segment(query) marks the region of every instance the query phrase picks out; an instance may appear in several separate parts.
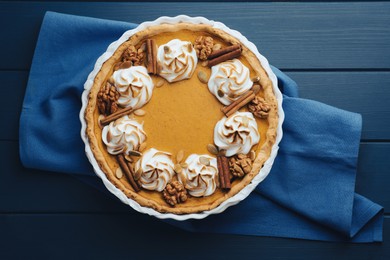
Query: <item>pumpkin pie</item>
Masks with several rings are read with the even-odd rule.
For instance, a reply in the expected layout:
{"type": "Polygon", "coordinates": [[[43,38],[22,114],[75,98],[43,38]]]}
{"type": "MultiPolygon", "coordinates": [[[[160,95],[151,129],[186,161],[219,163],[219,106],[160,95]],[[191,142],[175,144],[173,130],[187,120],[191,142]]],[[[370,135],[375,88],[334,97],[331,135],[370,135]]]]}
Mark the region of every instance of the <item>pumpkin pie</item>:
{"type": "Polygon", "coordinates": [[[90,83],[84,111],[85,133],[92,158],[96,161],[95,170],[103,173],[106,181],[122,194],[121,200],[131,200],[137,209],[147,208],[159,214],[187,215],[208,212],[220,207],[251,184],[269,158],[277,142],[280,108],[275,93],[275,86],[256,53],[234,35],[209,24],[180,22],[176,23],[163,23],[147,26],[133,33],[116,47],[109,57],[104,60],[90,83]]]}

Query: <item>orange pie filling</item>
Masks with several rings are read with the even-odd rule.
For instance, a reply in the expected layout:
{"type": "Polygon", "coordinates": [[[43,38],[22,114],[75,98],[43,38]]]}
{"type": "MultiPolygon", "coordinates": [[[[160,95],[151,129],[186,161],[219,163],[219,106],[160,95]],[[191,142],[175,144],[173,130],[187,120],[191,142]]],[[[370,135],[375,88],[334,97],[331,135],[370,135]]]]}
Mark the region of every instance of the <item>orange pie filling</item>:
{"type": "Polygon", "coordinates": [[[164,25],[136,34],[118,48],[112,57],[106,61],[97,76],[90,93],[88,107],[86,111],[87,131],[93,154],[109,180],[127,196],[142,206],[150,207],[158,211],[182,214],[205,211],[214,208],[249,184],[268,158],[276,136],[277,117],[277,103],[272,90],[272,84],[256,56],[234,38],[219,30],[203,25],[182,24],[175,27],[164,25]]]}

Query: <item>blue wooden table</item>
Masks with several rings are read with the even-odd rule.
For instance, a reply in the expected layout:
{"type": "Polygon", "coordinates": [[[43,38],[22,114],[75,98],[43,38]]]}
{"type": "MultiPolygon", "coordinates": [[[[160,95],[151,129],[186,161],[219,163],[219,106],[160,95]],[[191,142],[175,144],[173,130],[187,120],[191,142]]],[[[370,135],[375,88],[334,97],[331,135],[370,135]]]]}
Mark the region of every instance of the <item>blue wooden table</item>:
{"type": "Polygon", "coordinates": [[[295,258],[390,259],[390,220],[389,216],[390,200],[390,2],[350,2],[332,3],[310,2],[250,3],[156,3],[20,2],[0,2],[0,79],[1,84],[0,129],[0,259],[37,259],[41,257],[52,259],[95,258],[123,259],[159,257],[163,252],[173,258],[221,257],[223,252],[234,258],[295,258]],[[356,187],[357,192],[385,207],[384,243],[364,244],[334,243],[276,238],[210,234],[196,234],[184,232],[150,217],[135,212],[115,199],[68,175],[27,169],[21,165],[18,153],[18,136],[19,118],[33,53],[43,16],[46,10],[138,23],[165,15],[173,16],[180,14],[205,17],[223,22],[230,27],[240,31],[256,44],[269,61],[298,82],[301,97],[317,100],[336,107],[363,114],[363,124],[356,187]]]}

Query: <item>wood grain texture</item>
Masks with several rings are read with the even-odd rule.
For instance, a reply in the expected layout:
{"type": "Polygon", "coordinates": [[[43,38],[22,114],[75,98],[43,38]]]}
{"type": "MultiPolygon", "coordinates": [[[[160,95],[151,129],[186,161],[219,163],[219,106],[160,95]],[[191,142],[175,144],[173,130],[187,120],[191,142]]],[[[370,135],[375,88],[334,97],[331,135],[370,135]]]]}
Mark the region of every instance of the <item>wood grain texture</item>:
{"type": "MultiPolygon", "coordinates": [[[[0,141],[0,161],[2,168],[2,173],[0,177],[0,198],[0,212],[44,212],[125,212],[131,210],[119,202],[119,200],[86,185],[72,177],[64,174],[27,169],[22,166],[18,157],[18,141],[0,141]]],[[[357,192],[366,197],[385,207],[385,212],[390,214],[390,189],[390,180],[388,172],[383,169],[390,169],[390,143],[363,143],[360,148],[360,154],[358,162],[357,181],[356,187],[357,192]]],[[[94,184],[96,180],[91,180],[90,183],[94,184]]]]}
{"type": "MultiPolygon", "coordinates": [[[[363,118],[363,123],[362,138],[365,140],[390,140],[390,120],[385,120],[390,118],[390,112],[388,102],[390,99],[390,72],[288,72],[287,74],[298,83],[299,91],[301,97],[319,101],[346,110],[362,114],[363,118]]],[[[24,95],[28,77],[28,71],[0,71],[1,91],[8,97],[2,101],[4,105],[0,107],[0,121],[7,122],[7,127],[0,128],[0,140],[18,140],[19,119],[24,95]]]]}
{"type": "Polygon", "coordinates": [[[184,256],[189,259],[210,258],[221,259],[221,253],[227,249],[229,258],[252,259],[264,258],[367,259],[390,259],[390,249],[388,239],[390,235],[390,174],[390,106],[388,101],[390,97],[390,1],[372,2],[350,1],[334,3],[315,1],[244,3],[188,3],[153,3],[31,2],[0,2],[0,18],[2,39],[0,43],[0,87],[3,99],[0,108],[0,218],[0,259],[27,259],[31,258],[58,259],[85,258],[89,259],[158,258],[173,244],[177,250],[169,250],[169,257],[175,259],[184,256]],[[285,70],[298,83],[301,97],[317,100],[340,108],[360,113],[363,117],[363,141],[360,147],[356,185],[357,192],[385,207],[384,242],[372,244],[331,243],[278,238],[209,234],[197,234],[184,232],[151,217],[134,212],[115,198],[93,187],[101,187],[97,178],[86,178],[81,181],[71,176],[23,168],[18,157],[18,136],[19,118],[32,57],[43,16],[46,11],[51,11],[138,23],[165,15],[173,16],[178,14],[197,15],[224,22],[228,26],[241,32],[259,47],[260,52],[268,58],[271,64],[285,70]]]}
{"type": "Polygon", "coordinates": [[[390,111],[389,107],[390,95],[390,72],[336,72],[289,72],[286,74],[296,81],[299,87],[299,91],[300,97],[315,100],[333,106],[353,112],[360,113],[363,119],[362,140],[390,140],[390,111]]]}
{"type": "Polygon", "coordinates": [[[40,23],[46,10],[138,23],[165,15],[170,16],[185,14],[192,16],[204,16],[210,19],[224,22],[228,26],[241,32],[257,45],[260,51],[269,59],[270,63],[280,68],[307,69],[325,68],[330,69],[356,68],[373,69],[390,69],[390,53],[388,49],[390,42],[390,2],[362,3],[350,2],[342,3],[208,3],[206,9],[203,3],[126,3],[67,3],[59,2],[42,4],[33,2],[21,4],[0,3],[0,24],[7,24],[12,21],[13,27],[5,26],[1,28],[2,35],[7,35],[2,41],[0,69],[29,69],[40,23]]]}
{"type": "MultiPolygon", "coordinates": [[[[1,248],[0,253],[0,259],[29,259],[33,256],[40,259],[164,259],[163,254],[171,259],[283,259],[387,259],[390,255],[390,247],[388,242],[372,244],[324,243],[323,242],[248,236],[191,233],[182,231],[150,217],[139,217],[128,214],[97,214],[93,215],[85,214],[46,214],[22,215],[0,214],[0,244],[9,246],[1,248]],[[12,245],[7,241],[13,240],[12,245]]],[[[390,219],[386,217],[384,234],[386,238],[390,236],[390,219]]]]}
{"type": "Polygon", "coordinates": [[[102,192],[89,185],[87,185],[73,176],[24,168],[21,164],[18,153],[19,151],[18,142],[12,141],[0,141],[0,163],[1,167],[0,182],[0,213],[14,212],[13,213],[66,212],[72,213],[81,212],[121,212],[128,211],[128,208],[115,197],[108,192],[102,192]]]}

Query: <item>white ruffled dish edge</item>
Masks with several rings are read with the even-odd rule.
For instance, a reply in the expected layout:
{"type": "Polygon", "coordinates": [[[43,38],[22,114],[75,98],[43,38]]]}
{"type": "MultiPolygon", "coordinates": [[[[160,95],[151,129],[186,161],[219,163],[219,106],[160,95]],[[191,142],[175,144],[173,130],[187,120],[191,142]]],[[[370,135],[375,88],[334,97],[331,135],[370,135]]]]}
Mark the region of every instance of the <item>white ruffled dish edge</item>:
{"type": "Polygon", "coordinates": [[[270,171],[279,148],[279,144],[282,137],[282,126],[284,119],[284,112],[282,106],[282,94],[278,88],[276,75],[272,72],[267,59],[258,52],[257,47],[238,31],[230,29],[222,23],[210,20],[203,17],[191,17],[184,15],[180,15],[175,17],[168,17],[164,16],[159,18],[154,21],[150,21],[142,23],[134,29],[126,31],[119,39],[108,46],[107,51],[100,56],[96,62],[93,70],[89,75],[87,80],[84,85],[84,91],[82,95],[82,107],[79,115],[81,123],[81,137],[85,144],[85,150],[87,157],[92,165],[96,174],[101,178],[107,189],[124,203],[128,205],[137,211],[143,213],[162,219],[174,219],[180,221],[190,219],[202,219],[212,214],[217,214],[222,212],[229,207],[238,203],[249,195],[255,188],[258,184],[266,178],[270,171]],[[135,201],[129,198],[120,190],[113,185],[99,167],[95,158],[91,150],[86,132],[86,122],[84,118],[85,111],[88,101],[88,95],[94,81],[95,77],[100,70],[104,62],[109,59],[118,47],[132,35],[151,26],[167,23],[168,24],[175,24],[181,22],[196,24],[207,24],[224,31],[236,38],[257,56],[272,82],[275,95],[278,102],[278,111],[279,119],[276,142],[272,148],[270,156],[258,174],[253,178],[252,182],[235,195],[225,201],[214,209],[197,213],[178,215],[170,213],[161,213],[151,208],[141,206],[135,201]]]}

